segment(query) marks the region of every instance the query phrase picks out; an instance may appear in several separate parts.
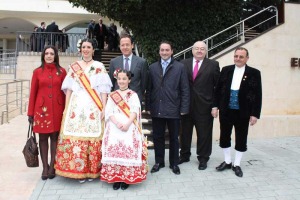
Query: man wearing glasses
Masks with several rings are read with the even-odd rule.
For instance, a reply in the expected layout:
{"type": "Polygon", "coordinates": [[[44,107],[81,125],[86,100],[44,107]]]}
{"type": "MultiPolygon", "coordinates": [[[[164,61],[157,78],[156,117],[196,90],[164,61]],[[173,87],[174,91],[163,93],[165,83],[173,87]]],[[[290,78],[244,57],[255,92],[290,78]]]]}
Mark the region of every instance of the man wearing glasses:
{"type": "Polygon", "coordinates": [[[212,152],[212,138],[213,122],[214,118],[211,114],[213,101],[214,89],[217,83],[220,73],[219,62],[206,58],[207,50],[207,45],[202,41],[198,41],[194,43],[192,50],[193,57],[183,60],[182,62],[185,66],[189,81],[190,91],[190,103],[189,114],[181,116],[182,132],[180,135],[180,143],[181,147],[179,164],[190,161],[191,151],[191,146],[193,131],[193,127],[195,127],[197,136],[197,148],[196,152],[199,163],[198,170],[205,170],[207,167],[207,163],[212,152]]]}
{"type": "Polygon", "coordinates": [[[220,115],[219,119],[220,121],[220,147],[222,148],[224,155],[224,161],[215,169],[218,171],[222,171],[226,169],[232,169],[237,177],[242,177],[243,175],[240,165],[243,153],[247,150],[247,138],[249,125],[255,125],[260,116],[262,101],[262,88],[260,71],[251,67],[246,64],[249,58],[249,54],[247,48],[239,47],[235,50],[234,57],[234,65],[227,66],[222,68],[221,73],[215,92],[214,107],[212,113],[213,117],[218,117],[218,108],[220,115]],[[235,150],[236,150],[234,162],[232,163],[230,150],[231,144],[231,136],[233,125],[235,129],[235,150]]]}

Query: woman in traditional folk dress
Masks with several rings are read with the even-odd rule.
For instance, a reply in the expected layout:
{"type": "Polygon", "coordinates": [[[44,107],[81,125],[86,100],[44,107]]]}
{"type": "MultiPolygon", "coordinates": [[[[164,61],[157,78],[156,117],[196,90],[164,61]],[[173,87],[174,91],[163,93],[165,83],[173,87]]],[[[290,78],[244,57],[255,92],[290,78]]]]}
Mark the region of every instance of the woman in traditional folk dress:
{"type": "Polygon", "coordinates": [[[110,79],[103,64],[97,61],[94,61],[92,57],[93,56],[96,45],[91,39],[84,39],[79,43],[82,60],[76,62],[72,64],[62,86],[62,90],[66,93],[66,106],[60,134],[58,142],[56,161],[55,167],[57,174],[66,177],[78,179],[80,183],[84,183],[87,179],[90,181],[100,176],[101,144],[101,138],[104,127],[104,123],[101,123],[102,119],[104,120],[104,112],[107,99],[107,94],[111,91],[112,84],[110,79]]]}
{"type": "Polygon", "coordinates": [[[39,145],[41,158],[43,166],[42,180],[51,179],[55,177],[54,165],[57,145],[57,141],[64,109],[65,107],[65,96],[61,89],[62,84],[66,74],[66,70],[59,65],[59,61],[58,50],[53,46],[46,46],[43,51],[41,57],[42,65],[34,70],[31,82],[31,86],[28,110],[28,121],[33,124],[33,131],[39,133],[39,145]],[[49,164],[48,160],[49,141],[50,137],[50,145],[51,159],[49,164]]]}
{"type": "Polygon", "coordinates": [[[128,88],[131,77],[131,73],[124,70],[120,70],[115,73],[119,87],[118,91],[112,92],[109,96],[105,113],[105,117],[106,125],[103,137],[102,150],[102,159],[101,180],[105,181],[109,183],[113,183],[113,189],[116,190],[121,187],[122,190],[126,190],[130,184],[134,184],[139,183],[146,179],[147,169],[147,148],[146,141],[141,131],[141,108],[139,99],[137,94],[128,88]]]}

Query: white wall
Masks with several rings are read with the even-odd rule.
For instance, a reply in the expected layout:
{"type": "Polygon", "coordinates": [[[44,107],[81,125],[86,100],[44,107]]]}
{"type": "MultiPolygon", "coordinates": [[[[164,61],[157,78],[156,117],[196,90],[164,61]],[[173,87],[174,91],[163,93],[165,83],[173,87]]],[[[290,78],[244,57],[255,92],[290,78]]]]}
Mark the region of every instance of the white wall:
{"type": "MultiPolygon", "coordinates": [[[[249,137],[271,137],[287,135],[291,136],[296,135],[300,136],[300,67],[292,68],[289,60],[293,57],[300,58],[300,39],[299,35],[300,29],[300,4],[285,3],[285,23],[244,45],[242,46],[249,50],[249,57],[248,65],[256,68],[261,71],[262,79],[263,94],[262,115],[256,126],[250,128],[249,137]]],[[[233,64],[233,60],[234,50],[226,55],[218,59],[220,66],[224,66],[233,64]]],[[[219,128],[215,123],[215,132],[219,133],[219,128]]]]}

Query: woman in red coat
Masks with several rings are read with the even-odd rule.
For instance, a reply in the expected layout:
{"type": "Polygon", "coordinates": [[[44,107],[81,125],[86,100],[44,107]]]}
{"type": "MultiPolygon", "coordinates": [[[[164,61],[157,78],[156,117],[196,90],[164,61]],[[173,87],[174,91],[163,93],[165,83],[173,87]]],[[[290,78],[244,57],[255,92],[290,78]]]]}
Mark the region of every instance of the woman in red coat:
{"type": "Polygon", "coordinates": [[[28,119],[30,123],[33,123],[33,131],[39,134],[39,142],[41,159],[43,164],[42,180],[51,179],[55,177],[54,161],[56,153],[57,141],[62,119],[62,117],[65,105],[65,96],[61,88],[62,83],[66,75],[66,70],[59,65],[58,50],[53,46],[46,46],[43,51],[41,57],[41,66],[34,70],[31,82],[31,87],[28,110],[28,119]],[[49,166],[48,161],[48,148],[49,146],[48,141],[50,137],[51,160],[49,166]]]}

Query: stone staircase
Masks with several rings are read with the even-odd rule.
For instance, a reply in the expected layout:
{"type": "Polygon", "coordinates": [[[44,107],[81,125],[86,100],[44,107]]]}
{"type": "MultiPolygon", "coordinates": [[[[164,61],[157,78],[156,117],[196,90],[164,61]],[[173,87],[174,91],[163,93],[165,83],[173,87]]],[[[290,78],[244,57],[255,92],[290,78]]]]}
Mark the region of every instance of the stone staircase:
{"type": "Polygon", "coordinates": [[[259,34],[260,36],[260,32],[258,32],[255,28],[248,30],[249,28],[248,24],[247,26],[246,24],[244,28],[245,34],[245,41],[248,41],[258,36],[259,34]]]}
{"type": "MultiPolygon", "coordinates": [[[[145,111],[143,111],[142,114],[142,131],[147,138],[148,140],[148,149],[152,149],[154,148],[153,139],[152,123],[152,119],[150,115],[145,111]]],[[[169,147],[169,133],[167,128],[166,126],[165,135],[165,148],[168,149],[169,147]]]]}
{"type": "Polygon", "coordinates": [[[94,60],[97,60],[103,63],[106,68],[107,72],[109,69],[110,60],[118,56],[122,55],[122,53],[121,52],[117,52],[103,51],[102,52],[98,50],[96,50],[94,56],[94,60]]]}

